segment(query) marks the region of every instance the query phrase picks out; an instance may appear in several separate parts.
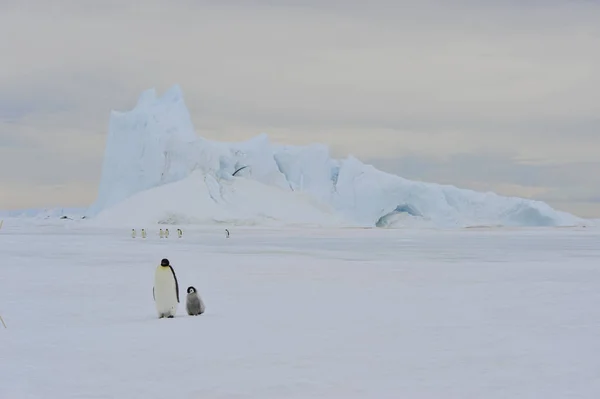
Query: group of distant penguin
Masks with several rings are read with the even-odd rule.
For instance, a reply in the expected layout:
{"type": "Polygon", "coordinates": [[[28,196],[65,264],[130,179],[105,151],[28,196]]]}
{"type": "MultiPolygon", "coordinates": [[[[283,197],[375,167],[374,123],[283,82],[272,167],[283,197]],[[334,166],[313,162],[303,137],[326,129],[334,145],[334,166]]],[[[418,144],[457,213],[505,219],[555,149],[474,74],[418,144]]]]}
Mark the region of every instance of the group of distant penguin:
{"type": "MultiPolygon", "coordinates": [[[[153,291],[153,296],[155,303],[157,313],[159,318],[172,318],[175,316],[179,302],[179,287],[177,278],[173,268],[167,258],[161,260],[160,266],[156,267],[153,291]]],[[[187,289],[186,308],[188,315],[195,316],[205,313],[205,305],[202,299],[195,288],[196,287],[190,286],[187,289]]]]}
{"type": "MultiPolygon", "coordinates": [[[[159,237],[162,238],[168,238],[170,234],[170,233],[168,228],[163,231],[162,227],[159,231],[159,237]]],[[[146,239],[147,235],[146,230],[143,227],[141,230],[141,237],[146,239]]],[[[137,234],[137,232],[135,228],[131,230],[131,236],[132,238],[136,238],[137,234]]],[[[178,227],[177,232],[179,238],[182,238],[183,232],[180,228],[179,229],[178,227]]]]}
{"type": "MultiPolygon", "coordinates": [[[[162,227],[159,231],[159,234],[160,238],[168,238],[170,233],[168,228],[163,231],[162,227]]],[[[142,238],[146,238],[147,234],[145,229],[141,228],[141,234],[142,238]]],[[[131,234],[132,238],[135,238],[137,235],[136,228],[132,229],[131,234]]],[[[179,229],[178,227],[177,232],[179,238],[182,238],[183,232],[180,228],[179,229]]],[[[225,229],[226,237],[226,238],[230,238],[230,233],[228,229],[225,229]]],[[[3,221],[0,221],[0,229],[1,227],[1,222],[3,221]]]]}

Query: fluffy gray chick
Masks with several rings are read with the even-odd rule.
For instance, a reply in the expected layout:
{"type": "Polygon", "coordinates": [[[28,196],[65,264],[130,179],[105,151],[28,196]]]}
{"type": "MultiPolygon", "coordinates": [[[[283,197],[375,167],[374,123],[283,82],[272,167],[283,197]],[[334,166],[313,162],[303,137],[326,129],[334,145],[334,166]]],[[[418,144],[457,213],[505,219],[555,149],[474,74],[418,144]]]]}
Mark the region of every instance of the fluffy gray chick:
{"type": "Polygon", "coordinates": [[[187,290],[186,308],[188,315],[199,315],[205,312],[205,305],[202,300],[198,294],[196,288],[190,285],[187,290]]]}

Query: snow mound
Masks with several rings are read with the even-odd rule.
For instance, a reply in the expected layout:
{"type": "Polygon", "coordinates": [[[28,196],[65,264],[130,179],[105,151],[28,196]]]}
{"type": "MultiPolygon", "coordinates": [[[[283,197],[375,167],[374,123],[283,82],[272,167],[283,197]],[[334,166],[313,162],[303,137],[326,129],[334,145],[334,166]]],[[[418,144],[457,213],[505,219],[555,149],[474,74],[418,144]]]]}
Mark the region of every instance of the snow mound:
{"type": "Polygon", "coordinates": [[[310,226],[340,226],[344,224],[343,219],[330,207],[315,200],[304,193],[285,190],[243,178],[235,178],[220,182],[213,176],[200,171],[194,171],[191,175],[181,180],[137,193],[116,205],[102,212],[93,220],[93,224],[133,226],[147,223],[170,224],[174,225],[224,223],[231,225],[266,225],[277,226],[283,223],[288,224],[310,226]]]}
{"type": "Polygon", "coordinates": [[[342,160],[331,159],[328,146],[320,144],[301,146],[275,145],[264,132],[247,141],[232,143],[211,141],[196,136],[180,87],[175,85],[159,98],[154,89],[143,92],[136,106],[129,112],[112,112],[98,197],[86,214],[102,222],[197,223],[215,222],[232,223],[304,223],[321,225],[338,224],[372,227],[399,227],[417,224],[445,227],[489,225],[510,226],[566,226],[582,224],[586,221],[567,213],[555,210],[543,202],[463,189],[452,186],[412,181],[381,171],[350,156],[342,160]]]}

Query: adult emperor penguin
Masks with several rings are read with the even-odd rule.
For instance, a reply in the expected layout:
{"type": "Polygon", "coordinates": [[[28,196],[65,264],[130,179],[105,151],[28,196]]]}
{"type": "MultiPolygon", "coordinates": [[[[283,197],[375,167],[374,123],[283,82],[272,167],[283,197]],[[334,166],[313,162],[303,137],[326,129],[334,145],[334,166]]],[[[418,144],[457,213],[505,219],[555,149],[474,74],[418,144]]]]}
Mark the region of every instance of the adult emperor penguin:
{"type": "Polygon", "coordinates": [[[188,315],[201,315],[205,310],[205,305],[194,287],[190,286],[187,290],[186,308],[188,315]]]}
{"type": "Polygon", "coordinates": [[[155,272],[155,278],[153,290],[153,295],[157,311],[159,318],[167,317],[172,319],[175,315],[179,301],[179,290],[178,281],[174,271],[168,259],[162,259],[161,263],[157,268],[155,272]]]}

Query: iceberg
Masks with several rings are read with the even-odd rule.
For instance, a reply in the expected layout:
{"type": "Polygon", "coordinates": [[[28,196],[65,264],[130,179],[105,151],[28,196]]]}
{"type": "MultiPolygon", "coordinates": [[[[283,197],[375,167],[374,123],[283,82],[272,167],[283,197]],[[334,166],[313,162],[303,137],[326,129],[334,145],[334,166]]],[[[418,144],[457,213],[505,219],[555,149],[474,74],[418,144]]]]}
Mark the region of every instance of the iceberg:
{"type": "Polygon", "coordinates": [[[210,140],[197,136],[180,87],[176,84],[160,97],[154,88],[143,92],[132,110],[125,112],[112,111],[97,199],[87,210],[86,216],[106,222],[175,223],[291,224],[334,225],[365,227],[395,227],[419,224],[440,227],[499,226],[571,226],[583,224],[585,220],[568,213],[556,210],[544,202],[458,188],[454,186],[412,181],[377,169],[350,155],[344,159],[332,159],[328,146],[321,144],[296,146],[271,143],[268,134],[262,133],[246,141],[229,143],[210,140]]]}

